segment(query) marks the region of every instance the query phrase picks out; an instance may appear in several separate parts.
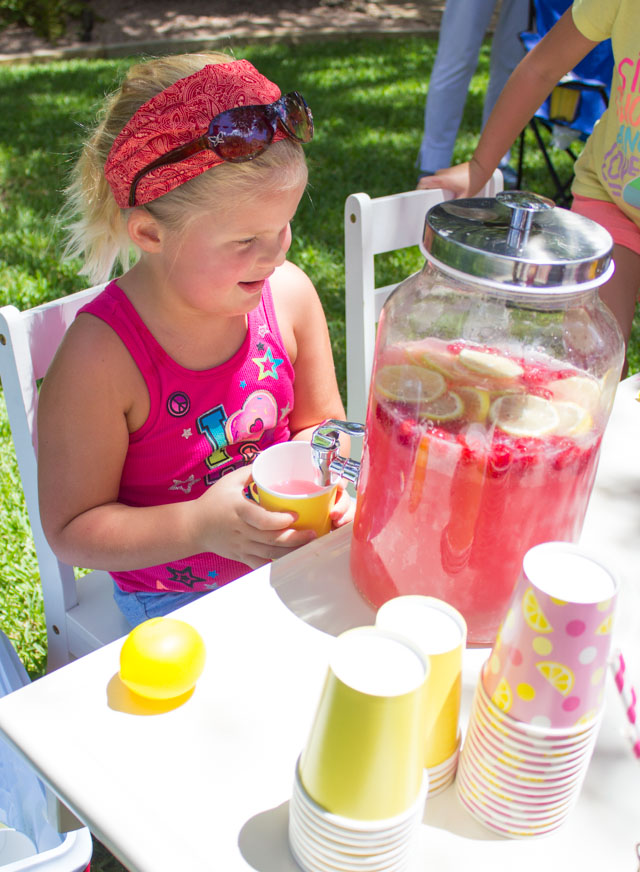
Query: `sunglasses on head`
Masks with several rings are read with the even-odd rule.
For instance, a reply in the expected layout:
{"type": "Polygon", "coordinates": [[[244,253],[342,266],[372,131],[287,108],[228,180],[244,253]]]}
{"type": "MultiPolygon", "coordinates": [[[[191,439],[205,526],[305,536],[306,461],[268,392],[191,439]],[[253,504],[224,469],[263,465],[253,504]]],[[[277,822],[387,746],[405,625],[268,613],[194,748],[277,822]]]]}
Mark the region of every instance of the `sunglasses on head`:
{"type": "Polygon", "coordinates": [[[142,178],[156,168],[181,161],[204,150],[211,150],[225,162],[243,162],[253,159],[263,152],[271,143],[279,124],[291,140],[301,143],[308,143],[313,137],[313,118],[310,110],[301,94],[294,90],[282,96],[273,103],[264,105],[239,106],[222,112],[213,118],[206,133],[200,137],[171,151],[147,165],[134,176],[129,193],[129,207],[135,207],[136,188],[142,178]]]}

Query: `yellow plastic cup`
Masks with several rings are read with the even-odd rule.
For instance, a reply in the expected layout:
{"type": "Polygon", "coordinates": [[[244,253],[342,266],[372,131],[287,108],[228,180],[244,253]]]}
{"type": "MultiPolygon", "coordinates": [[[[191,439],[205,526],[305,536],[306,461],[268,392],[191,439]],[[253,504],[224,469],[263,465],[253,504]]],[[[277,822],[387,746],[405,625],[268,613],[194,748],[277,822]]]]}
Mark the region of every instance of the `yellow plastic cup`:
{"type": "Polygon", "coordinates": [[[422,648],[430,663],[429,675],[425,685],[425,740],[424,745],[425,765],[427,769],[438,766],[451,758],[456,752],[458,747],[462,678],[462,662],[466,641],[467,628],[463,616],[454,608],[444,601],[431,597],[416,595],[406,595],[391,599],[381,606],[376,615],[376,625],[382,629],[405,635],[422,648]]]}
{"type": "Polygon", "coordinates": [[[382,820],[402,814],[416,802],[424,778],[424,686],[429,670],[428,660],[420,648],[404,637],[375,627],[360,627],[343,632],[336,640],[327,676],[308,741],[301,755],[299,773],[302,784],[311,798],[330,813],[357,820],[382,820]]]}
{"type": "Polygon", "coordinates": [[[302,441],[294,441],[272,445],[256,457],[252,467],[253,482],[250,488],[252,495],[261,506],[270,511],[282,512],[289,511],[297,513],[297,519],[291,526],[296,529],[313,529],[319,537],[331,531],[330,511],[336,500],[337,484],[321,487],[315,484],[314,478],[315,470],[312,462],[311,443],[302,441]]]}

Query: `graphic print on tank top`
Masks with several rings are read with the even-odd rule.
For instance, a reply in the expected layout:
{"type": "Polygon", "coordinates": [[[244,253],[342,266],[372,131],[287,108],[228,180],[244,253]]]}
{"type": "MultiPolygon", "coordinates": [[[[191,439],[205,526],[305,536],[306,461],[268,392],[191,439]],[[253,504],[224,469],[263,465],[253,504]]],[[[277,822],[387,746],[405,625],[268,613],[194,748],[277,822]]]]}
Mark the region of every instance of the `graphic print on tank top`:
{"type": "MultiPolygon", "coordinates": [[[[176,363],[159,345],[115,281],[83,310],[103,319],[117,332],[142,374],[149,393],[151,407],[146,423],[131,435],[121,477],[119,500],[130,506],[151,506],[197,499],[226,474],[251,463],[259,451],[290,438],[289,417],[293,404],[294,371],[277,324],[270,288],[267,282],[260,305],[248,315],[246,339],[232,358],[208,371],[189,370],[176,363]]],[[[217,588],[250,571],[247,565],[208,551],[165,564],[144,567],[137,570],[110,573],[124,591],[203,591],[217,588]]]]}

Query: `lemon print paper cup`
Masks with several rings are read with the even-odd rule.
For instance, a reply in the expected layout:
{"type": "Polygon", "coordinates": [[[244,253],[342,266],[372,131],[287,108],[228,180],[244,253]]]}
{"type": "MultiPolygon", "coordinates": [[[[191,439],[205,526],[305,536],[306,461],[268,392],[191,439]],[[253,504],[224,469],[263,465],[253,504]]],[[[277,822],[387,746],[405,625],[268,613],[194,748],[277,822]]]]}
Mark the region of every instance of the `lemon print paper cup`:
{"type": "Polygon", "coordinates": [[[484,688],[494,706],[512,718],[541,728],[578,730],[598,718],[602,708],[607,664],[610,652],[615,607],[619,586],[616,575],[596,557],[578,546],[563,542],[549,542],[535,546],[526,553],[520,578],[483,673],[484,688]]]}
{"type": "Polygon", "coordinates": [[[424,776],[424,686],[429,670],[428,660],[420,648],[404,637],[375,627],[360,627],[345,632],[336,639],[327,676],[307,744],[301,756],[299,774],[304,789],[317,804],[333,814],[364,821],[392,818],[403,813],[417,801],[424,776]]]}
{"type": "Polygon", "coordinates": [[[302,441],[275,443],[257,456],[252,467],[253,485],[251,489],[254,498],[269,511],[298,513],[297,520],[291,525],[296,529],[313,529],[319,537],[332,529],[329,513],[335,502],[338,485],[323,487],[315,483],[315,471],[312,460],[311,443],[302,441]]]}
{"type": "Polygon", "coordinates": [[[376,626],[406,636],[422,648],[429,659],[430,669],[425,688],[425,766],[430,770],[451,759],[458,749],[459,741],[458,729],[460,711],[462,659],[466,643],[466,623],[461,614],[454,608],[445,602],[436,598],[418,595],[406,595],[391,599],[381,606],[376,615],[376,626]]]}

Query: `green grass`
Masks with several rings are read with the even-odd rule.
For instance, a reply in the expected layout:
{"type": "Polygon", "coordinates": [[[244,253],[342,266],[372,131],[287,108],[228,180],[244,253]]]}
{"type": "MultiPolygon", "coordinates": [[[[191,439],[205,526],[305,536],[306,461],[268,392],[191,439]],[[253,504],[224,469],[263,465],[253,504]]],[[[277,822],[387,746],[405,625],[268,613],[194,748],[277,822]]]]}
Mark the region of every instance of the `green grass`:
{"type": "MultiPolygon", "coordinates": [[[[345,374],[343,208],[346,195],[363,190],[374,197],[414,188],[416,176],[414,164],[421,136],[424,99],[436,48],[435,40],[402,36],[298,43],[294,46],[273,45],[235,46],[236,56],[246,57],[285,91],[299,89],[315,112],[316,138],[306,149],[310,170],[310,185],[295,220],[291,258],[309,273],[320,293],[329,323],[339,381],[344,396],[345,374]]],[[[0,305],[11,303],[23,309],[81,288],[87,283],[76,275],[76,265],[60,264],[61,239],[56,220],[69,167],[104,94],[113,89],[129,60],[79,60],[31,66],[0,67],[0,305]]],[[[33,678],[42,674],[46,663],[46,642],[38,575],[4,407],[0,393],[0,624],[10,637],[33,678]]],[[[484,50],[470,89],[454,157],[455,162],[468,158],[477,140],[488,73],[488,50],[484,50]]],[[[418,250],[379,259],[379,280],[385,284],[403,278],[423,263],[418,250]]],[[[526,152],[526,188],[550,195],[552,191],[542,158],[531,141],[526,152]]],[[[123,868],[101,846],[96,845],[93,872],[114,872],[123,868]]],[[[637,317],[630,352],[631,371],[640,370],[640,321],[637,317]]],[[[560,153],[557,161],[563,173],[570,173],[570,159],[560,153]]]]}

